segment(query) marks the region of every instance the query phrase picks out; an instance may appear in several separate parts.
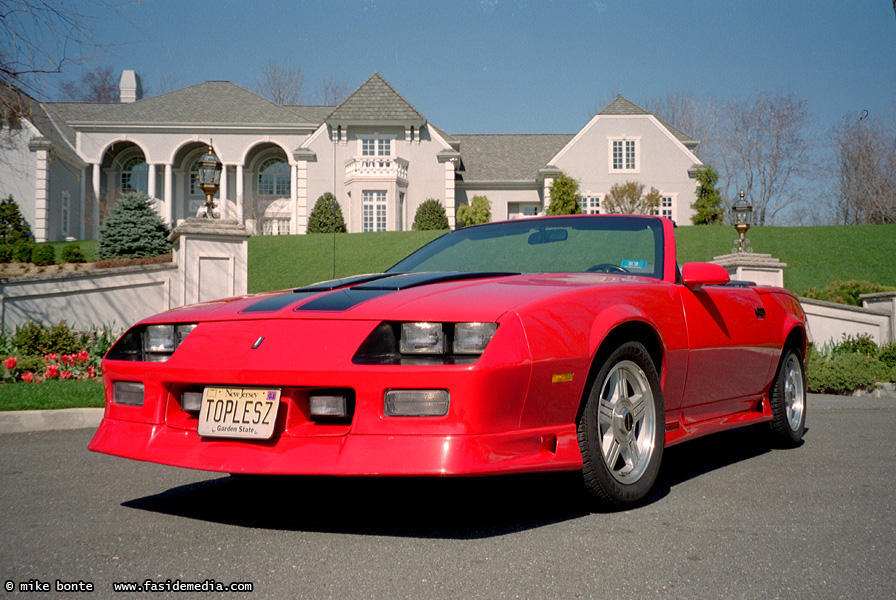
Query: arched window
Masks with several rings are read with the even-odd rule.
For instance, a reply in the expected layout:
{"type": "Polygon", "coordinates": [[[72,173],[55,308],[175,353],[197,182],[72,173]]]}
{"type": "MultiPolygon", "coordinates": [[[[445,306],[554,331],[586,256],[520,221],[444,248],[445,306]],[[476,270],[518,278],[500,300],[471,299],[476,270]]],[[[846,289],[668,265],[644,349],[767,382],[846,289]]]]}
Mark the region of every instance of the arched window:
{"type": "Polygon", "coordinates": [[[120,188],[122,192],[129,192],[136,191],[148,193],[148,166],[143,157],[138,155],[128,159],[123,163],[120,176],[120,188]]]}
{"type": "Polygon", "coordinates": [[[260,166],[258,172],[258,194],[264,196],[290,196],[290,167],[286,161],[280,158],[268,158],[260,166]]]}

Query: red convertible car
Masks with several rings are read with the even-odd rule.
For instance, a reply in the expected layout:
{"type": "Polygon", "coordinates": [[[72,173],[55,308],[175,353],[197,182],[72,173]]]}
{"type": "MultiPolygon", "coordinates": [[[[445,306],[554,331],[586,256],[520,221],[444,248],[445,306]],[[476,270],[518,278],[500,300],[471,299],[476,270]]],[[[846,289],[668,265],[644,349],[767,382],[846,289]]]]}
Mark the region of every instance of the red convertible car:
{"type": "Polygon", "coordinates": [[[655,216],[576,216],[525,219],[468,227],[443,235],[383,273],[345,278],[291,290],[220,300],[172,310],[137,323],[114,344],[102,363],[106,400],[105,416],[89,447],[94,451],[175,466],[237,474],[440,476],[577,470],[596,500],[616,506],[642,501],[656,480],[664,448],[696,437],[731,428],[764,422],[780,444],[799,444],[806,417],[807,319],[795,295],[783,289],[733,282],[721,266],[704,263],[677,265],[672,221],[655,216]]]}

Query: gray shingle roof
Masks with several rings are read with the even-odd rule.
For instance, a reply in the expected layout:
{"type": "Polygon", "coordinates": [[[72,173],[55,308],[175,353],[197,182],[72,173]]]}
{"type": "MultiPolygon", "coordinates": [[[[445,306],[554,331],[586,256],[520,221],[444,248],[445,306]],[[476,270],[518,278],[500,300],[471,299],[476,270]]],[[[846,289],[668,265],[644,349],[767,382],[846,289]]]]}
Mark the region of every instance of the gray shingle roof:
{"type": "Polygon", "coordinates": [[[223,124],[266,125],[319,124],[320,107],[282,106],[273,103],[231,82],[212,81],[131,103],[108,104],[54,103],[50,107],[56,107],[66,115],[66,120],[74,124],[160,124],[223,124]]]}
{"type": "Polygon", "coordinates": [[[607,106],[598,113],[600,115],[645,115],[650,114],[649,112],[631,102],[620,95],[617,95],[607,106]]]}
{"type": "Polygon", "coordinates": [[[451,136],[460,143],[460,149],[462,165],[458,175],[466,182],[535,181],[538,177],[538,171],[547,165],[548,161],[564,147],[574,136],[570,134],[510,134],[506,135],[457,135],[451,136]]]}
{"type": "Polygon", "coordinates": [[[326,121],[331,124],[348,123],[378,123],[405,124],[421,126],[426,123],[425,117],[418,111],[391,86],[379,73],[376,72],[347,98],[327,117],[326,121]]]}

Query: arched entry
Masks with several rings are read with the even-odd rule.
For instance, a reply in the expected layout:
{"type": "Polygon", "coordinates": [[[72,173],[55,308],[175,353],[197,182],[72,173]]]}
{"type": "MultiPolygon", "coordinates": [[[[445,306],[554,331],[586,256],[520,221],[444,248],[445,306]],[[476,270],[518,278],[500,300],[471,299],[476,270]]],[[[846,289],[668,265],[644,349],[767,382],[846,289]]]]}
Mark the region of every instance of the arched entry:
{"type": "Polygon", "coordinates": [[[243,199],[243,212],[245,223],[255,234],[274,235],[290,234],[292,217],[291,202],[293,169],[284,150],[280,146],[270,143],[256,145],[247,153],[245,163],[247,175],[244,180],[243,199]]]}
{"type": "Polygon", "coordinates": [[[148,166],[144,150],[135,143],[127,141],[120,141],[109,145],[103,154],[101,169],[99,195],[99,210],[101,221],[107,215],[122,194],[130,192],[138,192],[152,196],[158,187],[158,174],[148,166]],[[152,176],[157,181],[150,181],[152,176]]]}

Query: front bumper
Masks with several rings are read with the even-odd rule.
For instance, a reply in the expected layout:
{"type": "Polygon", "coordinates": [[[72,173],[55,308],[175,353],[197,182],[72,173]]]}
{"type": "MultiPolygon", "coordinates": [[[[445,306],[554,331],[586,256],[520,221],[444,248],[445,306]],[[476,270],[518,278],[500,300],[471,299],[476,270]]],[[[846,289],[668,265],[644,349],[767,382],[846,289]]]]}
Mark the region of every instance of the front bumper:
{"type": "Polygon", "coordinates": [[[481,475],[522,472],[579,470],[582,462],[574,426],[478,435],[395,435],[353,434],[323,437],[281,437],[263,442],[201,438],[195,431],[178,430],[163,424],[135,423],[104,418],[89,447],[93,450],[118,456],[176,466],[217,472],[278,475],[419,476],[481,475]]]}

